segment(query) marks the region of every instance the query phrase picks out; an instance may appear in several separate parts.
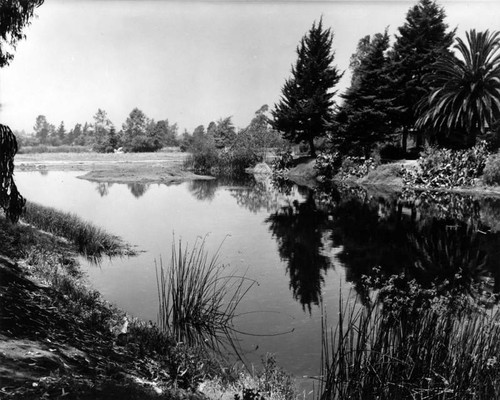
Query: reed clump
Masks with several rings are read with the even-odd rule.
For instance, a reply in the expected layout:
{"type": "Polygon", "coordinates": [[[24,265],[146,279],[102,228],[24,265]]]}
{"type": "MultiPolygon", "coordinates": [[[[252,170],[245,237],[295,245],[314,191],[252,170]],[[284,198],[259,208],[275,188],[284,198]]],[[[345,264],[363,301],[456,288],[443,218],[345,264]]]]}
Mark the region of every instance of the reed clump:
{"type": "Polygon", "coordinates": [[[105,231],[89,222],[83,220],[74,214],[59,211],[51,207],[43,206],[33,202],[28,201],[22,216],[22,220],[38,229],[66,239],[75,245],[79,253],[91,259],[97,259],[103,256],[132,255],[133,251],[120,238],[105,231]]]}
{"type": "Polygon", "coordinates": [[[346,399],[487,399],[500,398],[500,310],[486,311],[476,307],[456,307],[464,302],[443,297],[421,303],[411,311],[406,307],[388,307],[381,302],[362,306],[352,301],[340,304],[339,321],[335,330],[328,332],[324,328],[323,379],[320,395],[321,400],[346,399]]]}
{"type": "Polygon", "coordinates": [[[172,245],[170,266],[165,268],[161,260],[156,269],[159,301],[158,324],[160,328],[174,338],[178,342],[185,342],[191,345],[210,345],[215,348],[221,341],[232,337],[233,329],[233,322],[238,304],[255,282],[243,276],[225,275],[226,267],[219,262],[219,249],[211,258],[205,250],[205,240],[198,239],[191,250],[187,245],[183,246],[181,240],[176,244],[174,239],[172,245]]]}

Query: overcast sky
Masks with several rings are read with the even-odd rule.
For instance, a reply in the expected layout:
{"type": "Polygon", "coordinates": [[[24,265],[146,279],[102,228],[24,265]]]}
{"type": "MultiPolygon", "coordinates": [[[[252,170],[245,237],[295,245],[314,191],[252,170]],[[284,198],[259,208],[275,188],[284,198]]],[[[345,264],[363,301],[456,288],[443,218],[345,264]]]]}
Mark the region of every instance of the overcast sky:
{"type": "MultiPolygon", "coordinates": [[[[26,30],[27,40],[20,42],[11,65],[0,70],[0,121],[12,128],[31,132],[37,115],[45,115],[56,127],[63,120],[68,130],[78,123],[91,122],[98,108],[104,109],[118,130],[132,109],[138,107],[154,120],[165,119],[191,131],[200,124],[207,126],[210,121],[232,115],[236,127],[246,127],[255,112],[264,104],[271,106],[279,100],[281,88],[296,58],[295,46],[316,20],[323,16],[324,25],[334,30],[335,64],[342,70],[348,69],[349,59],[361,37],[383,31],[387,25],[392,36],[404,21],[406,13],[416,1],[195,1],[45,0],[31,26],[26,30]]],[[[477,1],[440,1],[447,14],[446,21],[451,28],[458,27],[459,37],[470,28],[496,30],[500,19],[500,0],[477,1]]],[[[349,84],[347,74],[337,87],[342,90],[349,84]]]]}

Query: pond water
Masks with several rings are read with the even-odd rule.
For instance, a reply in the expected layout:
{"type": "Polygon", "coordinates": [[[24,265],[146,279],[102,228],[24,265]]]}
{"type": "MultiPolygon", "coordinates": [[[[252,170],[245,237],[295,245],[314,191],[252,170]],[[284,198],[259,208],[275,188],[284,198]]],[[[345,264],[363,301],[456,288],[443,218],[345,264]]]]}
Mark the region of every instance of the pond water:
{"type": "Polygon", "coordinates": [[[291,228],[289,221],[270,218],[295,204],[305,204],[309,192],[293,187],[287,195],[272,189],[270,182],[249,182],[245,184],[219,181],[195,181],[174,185],[108,184],[91,182],[76,178],[80,173],[51,171],[42,174],[38,172],[16,172],[16,182],[21,193],[29,200],[74,213],[121,237],[141,250],[138,257],[105,259],[100,266],[83,263],[90,282],[105,298],[131,314],[146,320],[156,321],[158,308],[155,262],[169,263],[173,237],[191,245],[198,239],[206,236],[206,248],[211,255],[220,247],[220,261],[228,266],[228,271],[256,280],[259,284],[253,286],[241,303],[238,312],[244,314],[236,319],[236,330],[247,333],[239,336],[243,352],[251,363],[260,364],[260,358],[268,352],[276,354],[277,361],[292,373],[301,376],[318,374],[321,349],[321,330],[320,311],[317,305],[321,291],[324,298],[336,304],[340,287],[345,284],[344,268],[335,256],[339,248],[332,245],[327,233],[318,231],[315,220],[299,222],[299,226],[291,228]],[[301,258],[290,265],[287,246],[295,247],[301,258]]]}
{"type": "Polygon", "coordinates": [[[395,193],[370,193],[363,189],[332,189],[327,195],[294,186],[277,189],[269,182],[194,181],[173,185],[113,184],[95,183],[79,179],[76,172],[17,172],[16,179],[20,192],[30,200],[76,214],[118,235],[142,251],[137,257],[104,260],[99,267],[84,263],[90,282],[104,297],[129,313],[143,319],[155,321],[158,308],[155,263],[169,264],[173,237],[190,244],[206,236],[206,248],[213,255],[222,243],[220,259],[232,273],[243,274],[258,282],[244,298],[238,310],[241,315],[235,321],[236,330],[246,333],[238,336],[246,360],[257,365],[265,353],[274,353],[279,364],[298,377],[303,387],[309,387],[306,376],[318,376],[321,356],[321,310],[318,304],[322,298],[327,309],[330,326],[335,324],[340,293],[345,297],[351,288],[362,298],[392,275],[403,273],[425,285],[434,282],[441,291],[459,286],[465,291],[478,284],[482,294],[497,292],[500,286],[500,199],[476,199],[469,196],[442,195],[417,193],[410,199],[395,193]],[[377,278],[367,282],[366,277],[377,278]]]}

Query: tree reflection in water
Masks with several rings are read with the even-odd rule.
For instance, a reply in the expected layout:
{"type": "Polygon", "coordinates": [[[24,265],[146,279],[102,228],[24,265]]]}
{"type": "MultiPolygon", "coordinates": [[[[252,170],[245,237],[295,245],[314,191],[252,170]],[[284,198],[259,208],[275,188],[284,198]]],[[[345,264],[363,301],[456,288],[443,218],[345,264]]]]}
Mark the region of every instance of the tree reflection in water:
{"type": "Polygon", "coordinates": [[[102,182],[97,182],[96,187],[96,189],[100,196],[103,197],[107,196],[109,194],[109,190],[113,184],[114,183],[102,182]]]}
{"type": "Polygon", "coordinates": [[[434,287],[440,295],[455,292],[466,293],[473,296],[480,296],[485,290],[492,292],[491,281],[493,276],[498,283],[499,270],[498,259],[500,236],[492,231],[481,216],[479,202],[472,197],[448,194],[418,193],[410,202],[399,197],[382,197],[346,198],[339,203],[334,212],[334,226],[332,237],[335,244],[344,247],[338,257],[344,263],[347,279],[352,282],[365,299],[368,295],[367,290],[381,288],[395,275],[403,274],[406,280],[415,279],[418,284],[424,287],[434,287]],[[371,287],[366,286],[366,276],[370,278],[371,287]]]}
{"type": "Polygon", "coordinates": [[[127,184],[127,186],[132,194],[135,196],[133,197],[139,198],[145,194],[149,188],[149,184],[142,183],[138,182],[135,182],[127,184]]]}
{"type": "Polygon", "coordinates": [[[219,185],[218,181],[214,179],[215,180],[198,180],[190,181],[188,185],[188,189],[193,196],[198,200],[203,201],[212,201],[214,198],[219,185]]]}
{"type": "Polygon", "coordinates": [[[331,265],[331,260],[329,256],[324,254],[324,233],[328,225],[328,214],[316,206],[313,191],[309,191],[305,202],[301,203],[297,200],[273,213],[266,219],[273,237],[277,240],[279,252],[281,259],[287,262],[287,271],[290,277],[290,284],[294,298],[302,304],[303,308],[307,308],[310,313],[312,304],[318,305],[321,299],[322,287],[324,280],[324,275],[331,265]]]}

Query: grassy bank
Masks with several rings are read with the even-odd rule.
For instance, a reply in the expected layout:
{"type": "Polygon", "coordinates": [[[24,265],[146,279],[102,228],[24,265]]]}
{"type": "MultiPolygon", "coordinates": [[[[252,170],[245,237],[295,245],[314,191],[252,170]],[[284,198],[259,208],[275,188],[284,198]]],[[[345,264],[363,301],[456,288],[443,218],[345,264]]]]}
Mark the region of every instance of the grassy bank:
{"type": "Polygon", "coordinates": [[[100,295],[85,284],[78,267],[72,255],[75,249],[53,235],[48,235],[28,226],[15,226],[1,219],[2,237],[10,239],[7,246],[3,241],[0,253],[13,257],[17,264],[2,259],[0,263],[0,289],[2,296],[0,334],[2,338],[0,355],[2,388],[1,397],[8,399],[38,399],[43,398],[98,399],[119,398],[130,399],[173,398],[186,397],[180,389],[194,389],[204,376],[217,372],[218,364],[210,362],[210,355],[194,348],[183,348],[153,326],[131,318],[125,338],[122,334],[125,314],[103,300],[100,295]],[[205,365],[207,369],[201,369],[198,365],[205,365]]]}
{"type": "Polygon", "coordinates": [[[50,207],[31,202],[27,202],[25,210],[22,216],[22,220],[38,229],[66,239],[74,245],[79,253],[89,258],[97,259],[103,256],[133,255],[134,253],[130,246],[122,241],[119,237],[110,234],[89,222],[83,220],[74,214],[63,212],[50,207]]]}
{"type": "Polygon", "coordinates": [[[103,300],[99,293],[88,287],[74,258],[75,245],[52,234],[45,233],[27,225],[13,225],[0,216],[0,293],[2,300],[0,304],[0,398],[7,399],[166,399],[234,398],[235,393],[243,396],[242,389],[255,389],[268,398],[291,399],[295,396],[290,378],[274,364],[267,363],[262,373],[252,375],[230,368],[204,346],[190,345],[177,341],[154,324],[137,320],[103,300]]]}

